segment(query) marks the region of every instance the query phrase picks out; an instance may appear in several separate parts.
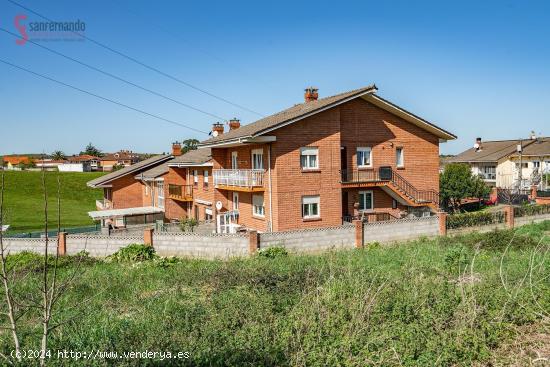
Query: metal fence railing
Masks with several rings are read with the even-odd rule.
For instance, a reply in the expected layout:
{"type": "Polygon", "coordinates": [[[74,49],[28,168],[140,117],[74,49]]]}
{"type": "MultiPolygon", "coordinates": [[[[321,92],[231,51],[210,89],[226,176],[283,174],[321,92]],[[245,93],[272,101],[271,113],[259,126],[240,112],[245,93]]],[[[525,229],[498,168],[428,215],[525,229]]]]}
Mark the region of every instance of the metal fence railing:
{"type": "MultiPolygon", "coordinates": [[[[4,237],[9,238],[41,238],[45,237],[45,231],[23,232],[11,232],[9,231],[4,234],[4,237]]],[[[61,228],[61,232],[65,232],[69,234],[89,233],[94,232],[99,232],[101,228],[99,224],[96,225],[81,227],[64,228],[64,227],[61,228]]],[[[48,237],[57,237],[57,228],[56,230],[48,231],[48,237]]]]}

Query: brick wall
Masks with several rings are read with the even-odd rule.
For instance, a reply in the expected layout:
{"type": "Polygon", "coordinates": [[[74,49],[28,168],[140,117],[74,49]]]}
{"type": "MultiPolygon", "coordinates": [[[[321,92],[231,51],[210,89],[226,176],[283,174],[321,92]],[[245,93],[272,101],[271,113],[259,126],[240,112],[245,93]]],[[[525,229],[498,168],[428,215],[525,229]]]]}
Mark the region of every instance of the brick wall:
{"type": "Polygon", "coordinates": [[[144,185],[140,181],[135,179],[134,175],[130,174],[117,179],[112,182],[112,200],[114,209],[119,209],[143,206],[143,201],[144,185]]]}

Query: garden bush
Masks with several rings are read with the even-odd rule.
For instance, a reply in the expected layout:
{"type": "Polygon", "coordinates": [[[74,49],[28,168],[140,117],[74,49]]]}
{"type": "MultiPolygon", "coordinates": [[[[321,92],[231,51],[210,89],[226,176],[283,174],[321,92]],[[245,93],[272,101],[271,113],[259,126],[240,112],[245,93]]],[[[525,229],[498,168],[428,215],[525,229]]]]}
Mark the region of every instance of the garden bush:
{"type": "Polygon", "coordinates": [[[108,259],[114,262],[127,263],[144,262],[142,261],[154,260],[157,256],[153,247],[148,245],[140,244],[132,244],[118,250],[118,251],[108,257],[108,259]]]}
{"type": "Polygon", "coordinates": [[[449,215],[447,218],[447,229],[455,229],[464,227],[468,227],[486,225],[496,223],[501,223],[505,221],[505,213],[501,211],[495,212],[481,211],[483,212],[475,212],[455,214],[449,215]]]}

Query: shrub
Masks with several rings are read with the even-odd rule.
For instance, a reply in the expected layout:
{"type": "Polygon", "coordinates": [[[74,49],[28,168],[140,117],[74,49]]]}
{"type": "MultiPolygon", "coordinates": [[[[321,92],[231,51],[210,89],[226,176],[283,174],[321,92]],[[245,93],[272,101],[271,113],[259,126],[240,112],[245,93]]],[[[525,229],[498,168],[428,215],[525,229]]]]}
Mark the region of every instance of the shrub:
{"type": "Polygon", "coordinates": [[[146,261],[155,259],[157,256],[153,247],[148,245],[140,244],[132,244],[118,250],[118,251],[108,257],[108,259],[115,262],[124,263],[132,263],[146,261]]]}
{"type": "Polygon", "coordinates": [[[180,227],[183,232],[193,232],[195,227],[198,225],[198,221],[194,218],[182,218],[180,221],[180,227]]]}
{"type": "Polygon", "coordinates": [[[288,252],[284,247],[280,246],[274,246],[276,247],[265,248],[267,249],[262,249],[258,252],[258,256],[272,259],[273,258],[284,257],[288,256],[288,252]]]}
{"type": "Polygon", "coordinates": [[[504,212],[501,211],[497,212],[477,212],[465,213],[449,215],[447,218],[447,229],[454,229],[464,227],[478,226],[491,224],[496,223],[501,223],[505,221],[505,216],[504,212]]]}

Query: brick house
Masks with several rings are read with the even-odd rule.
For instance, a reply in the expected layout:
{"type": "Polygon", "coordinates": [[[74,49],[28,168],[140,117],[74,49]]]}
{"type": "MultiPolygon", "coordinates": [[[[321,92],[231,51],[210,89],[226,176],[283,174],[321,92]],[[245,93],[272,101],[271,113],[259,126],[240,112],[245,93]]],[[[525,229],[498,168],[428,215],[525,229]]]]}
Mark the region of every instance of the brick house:
{"type": "MultiPolygon", "coordinates": [[[[237,119],[229,122],[229,131],[225,132],[222,124],[214,124],[212,138],[199,144],[199,148],[211,148],[213,181],[215,187],[213,200],[217,205],[217,213],[238,211],[237,225],[264,231],[279,231],[288,229],[339,225],[355,216],[366,217],[370,220],[397,218],[409,215],[420,215],[438,209],[439,175],[439,142],[457,138],[450,133],[378,96],[376,86],[370,86],[319,100],[317,89],[309,88],[305,90],[305,102],[242,127],[237,119]]],[[[222,224],[233,221],[233,214],[227,218],[221,218],[222,224]]]]}
{"type": "Polygon", "coordinates": [[[140,156],[132,151],[126,150],[120,150],[119,152],[107,154],[100,158],[99,163],[103,171],[111,171],[116,166],[127,167],[136,163],[140,161],[140,156]]]}
{"type": "MultiPolygon", "coordinates": [[[[202,220],[215,220],[218,232],[234,232],[238,227],[255,229],[259,231],[280,231],[301,228],[337,226],[355,217],[372,221],[425,215],[438,209],[439,199],[439,143],[456,138],[456,136],[378,96],[376,86],[371,86],[320,99],[316,88],[306,88],[305,102],[242,127],[237,119],[230,120],[228,132],[221,123],[214,124],[211,138],[199,144],[199,149],[182,155],[180,144],[174,144],[172,155],[156,165],[164,165],[162,177],[164,193],[163,213],[166,221],[187,217],[193,217],[202,220]]],[[[128,198],[128,203],[143,205],[144,200],[136,188],[135,197],[128,198]]],[[[139,174],[118,180],[136,180],[139,174]]],[[[118,173],[123,175],[130,166],[118,173]]]]}

